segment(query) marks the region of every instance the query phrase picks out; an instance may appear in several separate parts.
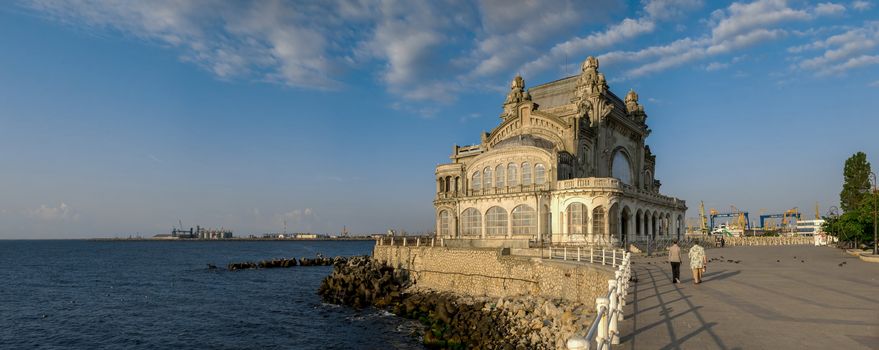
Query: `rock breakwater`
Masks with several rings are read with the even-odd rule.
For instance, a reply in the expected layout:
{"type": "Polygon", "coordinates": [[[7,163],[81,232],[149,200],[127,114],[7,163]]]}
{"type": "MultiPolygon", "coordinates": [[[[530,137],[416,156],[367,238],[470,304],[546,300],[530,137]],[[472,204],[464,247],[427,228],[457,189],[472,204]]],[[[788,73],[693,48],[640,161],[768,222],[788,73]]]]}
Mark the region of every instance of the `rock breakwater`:
{"type": "Polygon", "coordinates": [[[335,265],[333,273],[323,280],[318,292],[326,302],[362,308],[371,306],[388,310],[399,316],[419,320],[425,327],[423,338],[424,344],[431,348],[466,349],[553,349],[564,348],[565,341],[574,333],[583,334],[593,318],[588,306],[559,300],[552,300],[530,295],[503,299],[463,296],[450,293],[441,293],[414,288],[410,284],[408,273],[404,270],[396,269],[367,257],[355,257],[342,264],[335,265]]]}
{"type": "Polygon", "coordinates": [[[339,256],[331,258],[323,256],[319,254],[314,258],[309,258],[303,257],[297,260],[296,258],[281,258],[266,260],[255,262],[247,262],[231,263],[227,265],[227,269],[231,271],[246,269],[269,268],[288,268],[298,266],[326,266],[344,264],[348,261],[348,257],[339,256]]]}

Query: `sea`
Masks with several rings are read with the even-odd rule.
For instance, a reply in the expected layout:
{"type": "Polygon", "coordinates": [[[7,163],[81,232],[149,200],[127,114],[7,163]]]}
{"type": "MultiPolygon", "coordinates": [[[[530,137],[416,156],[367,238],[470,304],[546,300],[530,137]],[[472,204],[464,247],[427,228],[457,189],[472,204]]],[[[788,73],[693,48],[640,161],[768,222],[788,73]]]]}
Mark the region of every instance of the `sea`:
{"type": "Polygon", "coordinates": [[[0,349],[423,349],[418,334],[421,328],[416,321],[407,320],[378,309],[359,310],[323,303],[316,292],[322,279],[332,272],[332,267],[301,267],[231,271],[225,269],[227,263],[296,257],[369,255],[373,246],[373,241],[172,241],[0,240],[0,349]]]}

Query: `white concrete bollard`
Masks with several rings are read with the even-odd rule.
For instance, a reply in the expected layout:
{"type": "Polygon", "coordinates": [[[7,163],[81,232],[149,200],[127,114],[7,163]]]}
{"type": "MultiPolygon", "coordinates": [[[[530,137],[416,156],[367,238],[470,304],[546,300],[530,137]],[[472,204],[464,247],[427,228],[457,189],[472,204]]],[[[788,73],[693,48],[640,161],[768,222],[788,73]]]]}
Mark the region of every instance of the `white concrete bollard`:
{"type": "Polygon", "coordinates": [[[402,238],[403,243],[402,241],[402,246],[405,246],[403,247],[407,246],[407,240],[409,240],[405,237],[402,238]]]}
{"type": "Polygon", "coordinates": [[[566,245],[563,249],[563,260],[567,261],[567,248],[566,245]]]}
{"type": "Polygon", "coordinates": [[[614,313],[613,317],[608,317],[608,326],[607,335],[610,340],[611,344],[619,344],[618,327],[617,320],[619,316],[617,314],[618,309],[617,282],[616,280],[608,280],[608,288],[610,296],[608,311],[608,316],[611,316],[611,312],[614,313]]]}
{"type": "Polygon", "coordinates": [[[431,238],[431,241],[430,246],[433,247],[435,246],[435,238],[431,238]]]}
{"type": "Polygon", "coordinates": [[[603,348],[601,346],[608,337],[608,324],[609,302],[608,298],[604,297],[596,298],[596,314],[600,313],[603,308],[605,310],[605,314],[599,319],[599,323],[597,333],[595,339],[597,344],[597,348],[603,348]]]}
{"type": "Polygon", "coordinates": [[[419,236],[416,240],[416,247],[420,247],[420,238],[419,236]]]}
{"type": "Polygon", "coordinates": [[[605,248],[602,248],[601,252],[602,264],[602,265],[606,265],[606,257],[605,248]]]}
{"type": "Polygon", "coordinates": [[[580,262],[581,260],[581,250],[579,246],[577,248],[577,261],[580,262]]]}
{"type": "Polygon", "coordinates": [[[590,246],[590,263],[594,263],[594,248],[590,246]]]}
{"type": "Polygon", "coordinates": [[[390,241],[390,245],[393,246],[394,244],[394,239],[395,241],[394,237],[391,237],[390,241]]]}
{"type": "Polygon", "coordinates": [[[567,340],[566,344],[567,350],[589,350],[589,342],[585,338],[581,336],[575,335],[567,340]]]}

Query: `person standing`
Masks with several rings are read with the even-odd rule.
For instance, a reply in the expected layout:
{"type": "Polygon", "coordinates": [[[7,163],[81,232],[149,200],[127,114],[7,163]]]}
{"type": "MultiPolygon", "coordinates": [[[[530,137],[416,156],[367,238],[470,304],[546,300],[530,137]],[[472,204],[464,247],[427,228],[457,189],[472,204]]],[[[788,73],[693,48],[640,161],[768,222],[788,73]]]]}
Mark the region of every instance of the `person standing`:
{"type": "Polygon", "coordinates": [[[680,248],[678,245],[678,241],[674,239],[673,244],[670,248],[669,246],[668,255],[668,260],[671,264],[673,277],[672,280],[673,283],[680,283],[680,273],[681,257],[680,248]]]}
{"type": "Polygon", "coordinates": [[[702,275],[707,264],[707,258],[704,249],[696,243],[689,249],[689,256],[690,264],[693,274],[694,284],[699,284],[702,280],[702,275]]]}

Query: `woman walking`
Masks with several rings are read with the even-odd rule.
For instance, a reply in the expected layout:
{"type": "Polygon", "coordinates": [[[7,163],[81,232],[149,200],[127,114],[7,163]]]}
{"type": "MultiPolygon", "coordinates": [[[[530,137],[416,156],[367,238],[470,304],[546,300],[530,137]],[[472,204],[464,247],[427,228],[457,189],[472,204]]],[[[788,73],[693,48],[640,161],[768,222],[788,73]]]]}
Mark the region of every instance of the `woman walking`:
{"type": "Polygon", "coordinates": [[[704,271],[707,264],[707,258],[704,249],[696,243],[690,248],[689,252],[689,256],[690,264],[693,274],[694,284],[699,284],[702,280],[702,275],[704,271]]]}

